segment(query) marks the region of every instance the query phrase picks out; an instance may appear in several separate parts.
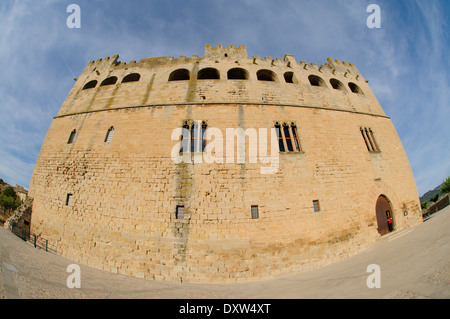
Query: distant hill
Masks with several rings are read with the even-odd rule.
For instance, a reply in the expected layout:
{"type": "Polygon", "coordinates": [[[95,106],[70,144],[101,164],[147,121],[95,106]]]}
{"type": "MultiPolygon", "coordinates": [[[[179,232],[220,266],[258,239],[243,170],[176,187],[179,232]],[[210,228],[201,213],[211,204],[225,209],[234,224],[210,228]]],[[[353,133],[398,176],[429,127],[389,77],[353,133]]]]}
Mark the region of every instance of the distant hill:
{"type": "Polygon", "coordinates": [[[427,191],[425,194],[420,197],[420,202],[422,203],[426,201],[428,201],[437,194],[439,194],[441,192],[440,187],[443,185],[441,184],[432,190],[427,191]]]}

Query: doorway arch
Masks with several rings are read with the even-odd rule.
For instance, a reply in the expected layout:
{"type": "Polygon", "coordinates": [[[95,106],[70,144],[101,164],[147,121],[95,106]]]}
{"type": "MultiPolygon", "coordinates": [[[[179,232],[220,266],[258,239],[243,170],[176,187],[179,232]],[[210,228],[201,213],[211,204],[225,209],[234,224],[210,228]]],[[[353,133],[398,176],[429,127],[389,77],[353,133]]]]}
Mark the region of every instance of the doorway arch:
{"type": "Polygon", "coordinates": [[[376,205],[376,214],[378,227],[378,231],[382,236],[393,231],[393,224],[394,226],[393,219],[393,214],[391,205],[389,200],[386,196],[382,195],[380,195],[377,200],[376,205]],[[388,222],[388,218],[392,219],[391,220],[391,227],[388,222]]]}

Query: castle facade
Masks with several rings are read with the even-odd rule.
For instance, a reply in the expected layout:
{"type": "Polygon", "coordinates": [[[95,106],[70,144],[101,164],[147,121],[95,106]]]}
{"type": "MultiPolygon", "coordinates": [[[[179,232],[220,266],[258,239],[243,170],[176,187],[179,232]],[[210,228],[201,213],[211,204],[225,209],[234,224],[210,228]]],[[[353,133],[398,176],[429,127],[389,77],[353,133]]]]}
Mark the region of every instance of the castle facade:
{"type": "Polygon", "coordinates": [[[279,58],[248,56],[245,46],[206,46],[204,56],[159,57],[123,63],[115,56],[90,62],[78,78],[49,129],[36,164],[28,195],[34,198],[31,231],[50,241],[62,256],[80,263],[117,273],[151,279],[184,282],[236,282],[274,278],[281,275],[318,267],[360,251],[391,231],[414,226],[422,221],[419,198],[407,157],[391,120],[384,112],[366,81],[353,64],[329,58],[324,65],[296,61],[292,54],[279,58]]]}

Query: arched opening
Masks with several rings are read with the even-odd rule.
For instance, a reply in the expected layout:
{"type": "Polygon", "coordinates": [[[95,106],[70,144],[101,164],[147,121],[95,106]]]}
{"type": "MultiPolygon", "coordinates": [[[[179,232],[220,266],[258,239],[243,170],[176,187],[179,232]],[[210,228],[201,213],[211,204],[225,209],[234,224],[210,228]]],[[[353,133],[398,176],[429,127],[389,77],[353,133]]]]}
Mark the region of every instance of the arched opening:
{"type": "Polygon", "coordinates": [[[101,84],[100,86],[112,85],[116,83],[117,81],[117,77],[113,76],[106,78],[101,84]]]}
{"type": "Polygon", "coordinates": [[[248,73],[245,69],[239,68],[231,68],[227,73],[227,77],[228,79],[237,80],[247,80],[248,78],[248,73]]]}
{"type": "Polygon", "coordinates": [[[190,78],[190,72],[186,69],[176,69],[178,70],[174,70],[169,76],[168,82],[169,81],[176,81],[189,80],[190,78]]]}
{"type": "Polygon", "coordinates": [[[122,83],[132,82],[139,81],[140,77],[140,74],[136,73],[132,73],[128,75],[123,78],[122,83]]]}
{"type": "Polygon", "coordinates": [[[326,87],[324,80],[318,76],[314,75],[310,75],[308,78],[309,81],[312,86],[326,87]]]}
{"type": "Polygon", "coordinates": [[[274,82],[276,81],[276,77],[274,72],[271,71],[266,69],[262,69],[262,70],[257,71],[257,79],[260,81],[269,81],[274,82]]]}
{"type": "Polygon", "coordinates": [[[201,80],[208,79],[220,79],[219,72],[217,69],[213,68],[204,68],[198,72],[197,79],[201,80]]]}
{"type": "Polygon", "coordinates": [[[348,85],[352,92],[358,94],[363,94],[363,93],[359,86],[356,84],[352,82],[349,82],[348,85]]]}
{"type": "Polygon", "coordinates": [[[295,76],[294,78],[294,73],[289,71],[290,72],[285,72],[284,74],[284,78],[286,83],[296,83],[295,76]]]}
{"type": "Polygon", "coordinates": [[[87,82],[83,88],[83,90],[93,88],[97,85],[97,80],[91,80],[93,81],[89,81],[88,84],[87,82]]]}
{"type": "Polygon", "coordinates": [[[344,90],[344,86],[342,82],[336,79],[332,78],[331,80],[330,78],[330,83],[333,88],[333,89],[340,90],[344,90]]]}
{"type": "Polygon", "coordinates": [[[393,231],[394,228],[392,208],[388,199],[384,195],[380,195],[377,200],[376,205],[376,215],[378,228],[377,229],[382,236],[393,231]]]}

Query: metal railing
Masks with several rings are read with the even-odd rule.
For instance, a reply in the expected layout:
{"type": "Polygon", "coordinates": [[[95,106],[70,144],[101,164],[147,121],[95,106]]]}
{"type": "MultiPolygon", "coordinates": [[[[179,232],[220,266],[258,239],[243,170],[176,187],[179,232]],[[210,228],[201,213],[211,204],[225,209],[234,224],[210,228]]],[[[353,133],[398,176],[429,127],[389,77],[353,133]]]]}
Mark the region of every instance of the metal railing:
{"type": "Polygon", "coordinates": [[[19,227],[16,225],[12,224],[11,227],[11,231],[12,233],[20,238],[25,241],[30,242],[34,245],[35,248],[39,247],[39,248],[43,249],[48,252],[49,251],[57,253],[56,252],[56,246],[52,245],[49,245],[49,244],[48,240],[41,237],[35,234],[29,233],[31,232],[27,229],[19,227]]]}

